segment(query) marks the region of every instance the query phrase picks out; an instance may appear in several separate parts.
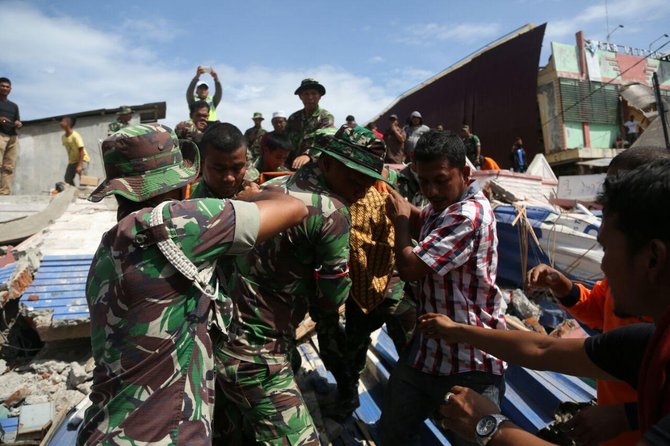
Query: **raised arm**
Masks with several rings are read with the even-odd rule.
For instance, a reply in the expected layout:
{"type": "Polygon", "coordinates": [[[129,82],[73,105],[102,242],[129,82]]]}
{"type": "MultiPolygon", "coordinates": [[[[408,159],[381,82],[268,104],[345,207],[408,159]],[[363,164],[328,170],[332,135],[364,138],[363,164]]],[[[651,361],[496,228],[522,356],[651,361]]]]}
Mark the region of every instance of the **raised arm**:
{"type": "Polygon", "coordinates": [[[222,87],[219,78],[218,74],[214,69],[210,67],[211,71],[210,73],[214,81],[215,85],[215,93],[213,97],[213,104],[215,108],[218,107],[222,97],[222,87]]]}
{"type": "Polygon", "coordinates": [[[204,73],[204,68],[200,66],[197,69],[196,74],[190,83],[187,88],[186,95],[187,104],[190,105],[195,102],[194,95],[194,91],[197,83],[201,74],[204,73]]]}

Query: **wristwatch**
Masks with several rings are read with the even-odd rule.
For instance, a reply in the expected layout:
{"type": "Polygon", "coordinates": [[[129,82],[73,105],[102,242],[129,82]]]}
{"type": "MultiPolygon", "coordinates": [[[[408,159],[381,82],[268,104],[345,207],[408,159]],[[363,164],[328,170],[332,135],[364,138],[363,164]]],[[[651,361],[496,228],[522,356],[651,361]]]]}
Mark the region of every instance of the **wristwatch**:
{"type": "Polygon", "coordinates": [[[501,424],[510,419],[501,414],[492,414],[484,416],[477,422],[475,430],[477,443],[482,446],[486,446],[497,432],[501,424]]]}

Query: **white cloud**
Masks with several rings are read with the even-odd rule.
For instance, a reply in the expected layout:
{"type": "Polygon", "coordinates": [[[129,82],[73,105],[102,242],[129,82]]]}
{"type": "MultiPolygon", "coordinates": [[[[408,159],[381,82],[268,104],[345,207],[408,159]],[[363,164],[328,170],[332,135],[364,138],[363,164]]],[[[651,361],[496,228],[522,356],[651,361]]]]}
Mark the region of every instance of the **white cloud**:
{"type": "Polygon", "coordinates": [[[546,36],[549,40],[562,38],[573,35],[578,30],[590,31],[587,33],[594,38],[605,39],[607,35],[606,25],[606,12],[609,20],[610,32],[619,24],[623,24],[625,28],[617,33],[632,33],[638,28],[635,24],[657,19],[670,14],[670,3],[666,0],[617,0],[608,2],[606,11],[605,3],[589,6],[572,17],[548,22],[546,36]]]}
{"type": "Polygon", "coordinates": [[[420,45],[431,45],[437,42],[456,42],[473,43],[478,42],[484,39],[497,38],[501,33],[501,26],[496,23],[472,23],[446,24],[427,23],[423,24],[415,24],[407,26],[397,39],[401,43],[420,45]]]}
{"type": "Polygon", "coordinates": [[[369,59],[370,64],[371,63],[381,63],[385,61],[385,60],[383,57],[379,56],[374,56],[369,59]]]}
{"type": "MultiPolygon", "coordinates": [[[[167,59],[152,46],[152,42],[161,43],[161,29],[167,22],[154,26],[142,21],[129,21],[124,24],[130,36],[117,31],[103,31],[82,21],[67,17],[50,17],[27,3],[3,3],[0,27],[3,31],[3,47],[13,49],[4,53],[0,63],[0,71],[13,81],[12,99],[20,105],[23,120],[27,120],[129,104],[167,101],[166,125],[173,125],[187,117],[185,90],[195,71],[195,67],[188,66],[180,56],[170,54],[167,59]],[[143,30],[149,32],[151,39],[139,40],[129,37],[143,30]]],[[[349,114],[355,114],[361,123],[373,116],[393,99],[382,88],[375,86],[370,78],[359,76],[334,66],[309,66],[279,71],[264,66],[234,67],[213,59],[210,64],[217,69],[223,85],[223,99],[218,108],[218,118],[234,123],[243,130],[252,124],[250,117],[255,110],[270,116],[273,111],[282,110],[290,113],[301,108],[301,103],[293,93],[303,77],[315,77],[327,87],[327,94],[320,103],[335,115],[337,125],[349,114]]]]}

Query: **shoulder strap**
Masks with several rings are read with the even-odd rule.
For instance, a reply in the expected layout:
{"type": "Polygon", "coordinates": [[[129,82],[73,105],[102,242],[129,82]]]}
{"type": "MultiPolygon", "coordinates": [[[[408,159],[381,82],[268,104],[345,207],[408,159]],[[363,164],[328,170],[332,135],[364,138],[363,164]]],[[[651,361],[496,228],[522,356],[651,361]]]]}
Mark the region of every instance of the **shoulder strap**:
{"type": "MultiPolygon", "coordinates": [[[[156,243],[160,251],[173,266],[183,275],[188,279],[205,295],[211,299],[217,299],[219,284],[217,279],[215,287],[212,287],[209,283],[213,275],[216,264],[216,260],[206,267],[199,271],[197,267],[186,256],[173,240],[169,237],[162,240],[158,240],[156,243]]],[[[164,225],[163,214],[163,208],[171,202],[169,200],[161,203],[152,210],[150,218],[151,227],[164,225]]]]}

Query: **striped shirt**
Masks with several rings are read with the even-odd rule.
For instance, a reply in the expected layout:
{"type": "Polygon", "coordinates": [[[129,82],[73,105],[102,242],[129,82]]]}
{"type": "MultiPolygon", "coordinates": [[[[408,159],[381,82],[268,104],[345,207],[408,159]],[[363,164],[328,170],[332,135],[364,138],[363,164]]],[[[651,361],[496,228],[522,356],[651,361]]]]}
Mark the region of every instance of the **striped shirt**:
{"type": "MultiPolygon", "coordinates": [[[[419,281],[419,315],[431,312],[445,314],[456,322],[490,328],[506,329],[501,292],[495,284],[497,268],[497,242],[495,218],[489,202],[476,182],[472,182],[460,200],[439,213],[433,211],[432,205],[425,206],[421,215],[423,224],[419,244],[413,249],[416,255],[433,269],[434,273],[426,276],[419,281]]],[[[435,375],[449,375],[473,371],[481,371],[501,375],[507,365],[499,359],[467,344],[449,344],[442,340],[427,337],[417,332],[412,339],[408,359],[411,366],[424,372],[435,375]]]]}

